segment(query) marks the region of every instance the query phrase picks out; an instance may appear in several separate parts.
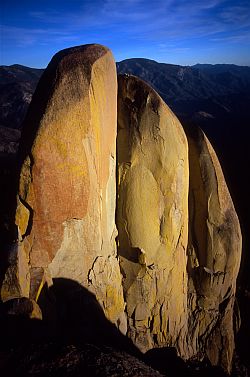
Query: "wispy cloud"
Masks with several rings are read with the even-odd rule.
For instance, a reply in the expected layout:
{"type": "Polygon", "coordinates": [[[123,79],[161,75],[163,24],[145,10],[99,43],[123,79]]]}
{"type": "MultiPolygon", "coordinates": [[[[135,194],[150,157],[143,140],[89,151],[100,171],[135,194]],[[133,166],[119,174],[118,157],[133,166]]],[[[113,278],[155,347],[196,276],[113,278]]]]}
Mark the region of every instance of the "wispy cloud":
{"type": "Polygon", "coordinates": [[[121,36],[125,35],[134,39],[149,38],[149,40],[160,38],[185,38],[189,37],[197,38],[225,32],[232,32],[236,29],[248,26],[250,23],[250,7],[245,5],[231,7],[226,5],[228,1],[222,0],[209,0],[205,1],[197,0],[193,0],[191,4],[185,0],[174,1],[172,0],[155,0],[154,2],[138,0],[106,0],[99,2],[86,3],[76,11],[60,12],[51,9],[40,11],[30,11],[29,16],[41,22],[45,24],[56,28],[61,27],[69,33],[96,31],[101,30],[120,33],[121,36]]]}
{"type": "Polygon", "coordinates": [[[2,32],[3,38],[6,42],[15,41],[19,47],[23,47],[32,45],[36,43],[43,44],[47,42],[72,42],[78,40],[79,36],[73,34],[68,32],[66,32],[60,29],[56,30],[57,29],[52,29],[32,28],[34,29],[16,27],[12,26],[0,25],[2,32]]]}
{"type": "Polygon", "coordinates": [[[250,5],[249,7],[237,6],[233,6],[235,7],[230,7],[222,11],[220,15],[221,18],[224,22],[242,27],[250,26],[250,5]]]}
{"type": "Polygon", "coordinates": [[[226,36],[223,37],[223,36],[215,38],[211,38],[211,41],[216,42],[226,42],[231,43],[246,42],[250,43],[250,35],[242,34],[238,35],[234,35],[226,36]]]}
{"type": "Polygon", "coordinates": [[[30,17],[35,19],[39,21],[47,24],[49,23],[53,24],[57,24],[61,22],[65,17],[67,15],[63,16],[62,12],[59,12],[54,10],[50,10],[48,11],[30,11],[28,14],[30,17]]]}
{"type": "Polygon", "coordinates": [[[250,5],[249,0],[193,0],[191,4],[188,0],[97,0],[71,1],[65,8],[65,2],[62,1],[62,7],[53,7],[53,1],[44,0],[42,4],[38,3],[34,4],[33,8],[26,9],[26,24],[13,26],[13,21],[5,22],[2,28],[5,41],[9,41],[17,46],[55,45],[61,47],[73,44],[88,43],[96,41],[108,45],[117,51],[137,51],[141,53],[151,48],[156,49],[162,55],[168,51],[178,54],[187,52],[199,41],[200,45],[216,44],[222,46],[223,42],[228,43],[246,43],[250,34],[250,5]],[[163,44],[167,46],[164,51],[163,44]]]}

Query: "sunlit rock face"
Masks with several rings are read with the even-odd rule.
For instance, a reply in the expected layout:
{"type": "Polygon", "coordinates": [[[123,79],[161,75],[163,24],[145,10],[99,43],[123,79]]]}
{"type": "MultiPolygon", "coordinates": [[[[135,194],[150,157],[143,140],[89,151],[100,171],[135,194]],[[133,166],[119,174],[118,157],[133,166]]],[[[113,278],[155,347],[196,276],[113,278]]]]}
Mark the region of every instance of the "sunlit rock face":
{"type": "Polygon", "coordinates": [[[128,322],[128,335],[143,352],[153,347],[172,346],[176,347],[180,356],[200,360],[207,356],[213,365],[220,365],[230,373],[234,344],[234,308],[236,281],[239,268],[241,252],[241,235],[239,223],[218,159],[210,143],[201,131],[187,131],[188,143],[182,127],[174,115],[157,94],[147,84],[135,77],[125,75],[118,78],[118,133],[117,138],[118,160],[118,169],[117,184],[118,188],[117,209],[118,247],[128,322]]]}
{"type": "Polygon", "coordinates": [[[107,317],[125,332],[124,304],[120,270],[116,255],[116,238],[115,213],[116,187],[115,176],[116,154],[117,104],[117,80],[115,63],[111,52],[105,47],[98,45],[87,45],[64,50],[55,55],[45,71],[39,83],[25,121],[20,151],[22,162],[19,184],[18,203],[15,220],[19,230],[19,236],[29,261],[29,270],[31,282],[29,296],[36,299],[44,282],[49,283],[51,277],[62,277],[75,280],[93,292],[102,306],[107,317]]]}
{"type": "Polygon", "coordinates": [[[241,233],[238,219],[215,152],[202,131],[184,130],[179,121],[155,91],[143,81],[133,76],[118,76],[118,109],[117,104],[117,79],[114,59],[108,49],[99,45],[87,45],[64,50],[55,55],[41,78],[25,120],[19,154],[20,170],[15,220],[18,236],[9,247],[5,274],[1,280],[1,300],[11,312],[25,311],[27,316],[41,318],[43,314],[36,305],[43,287],[53,285],[53,278],[70,279],[94,293],[108,320],[115,324],[142,352],[159,347],[175,347],[182,358],[200,360],[207,356],[213,365],[220,365],[230,373],[234,342],[234,332],[236,327],[234,307],[236,283],[241,253],[241,233]]]}
{"type": "Polygon", "coordinates": [[[30,276],[28,262],[28,258],[26,254],[22,243],[18,241],[12,243],[8,248],[8,257],[7,264],[8,266],[5,272],[3,280],[0,287],[0,298],[2,302],[3,302],[20,297],[29,297],[30,285],[30,276]]]}
{"type": "Polygon", "coordinates": [[[217,157],[210,143],[202,131],[193,129],[188,131],[190,176],[189,203],[189,239],[187,252],[188,256],[188,297],[189,321],[188,342],[192,349],[191,353],[198,354],[205,353],[213,365],[220,365],[230,373],[232,357],[234,348],[234,326],[233,322],[236,280],[239,269],[241,253],[241,233],[238,218],[231,198],[217,157]]]}
{"type": "Polygon", "coordinates": [[[137,346],[143,351],[160,346],[176,346],[180,355],[186,356],[186,344],[185,337],[187,330],[187,274],[186,267],[187,261],[186,252],[188,237],[188,183],[189,179],[188,162],[188,147],[186,137],[179,121],[155,91],[141,80],[133,76],[118,76],[118,133],[117,138],[118,160],[118,191],[117,208],[118,246],[121,269],[124,279],[123,283],[128,321],[128,334],[137,346]]]}

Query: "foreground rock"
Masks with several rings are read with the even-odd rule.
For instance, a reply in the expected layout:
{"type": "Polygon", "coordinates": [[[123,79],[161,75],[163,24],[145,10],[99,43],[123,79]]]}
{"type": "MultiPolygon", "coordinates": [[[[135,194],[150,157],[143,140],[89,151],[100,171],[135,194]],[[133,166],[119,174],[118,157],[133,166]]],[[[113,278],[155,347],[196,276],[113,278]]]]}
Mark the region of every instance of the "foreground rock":
{"type": "Polygon", "coordinates": [[[161,346],[176,346],[180,355],[185,357],[187,353],[185,336],[187,332],[187,295],[186,250],[188,238],[188,150],[187,141],[181,125],[175,116],[154,90],[150,88],[147,84],[133,76],[119,76],[118,83],[119,88],[118,101],[118,135],[117,139],[118,157],[118,186],[117,219],[119,247],[118,249],[121,262],[121,268],[124,278],[124,289],[128,322],[128,334],[142,351],[161,346]]]}
{"type": "Polygon", "coordinates": [[[202,131],[193,129],[187,131],[189,146],[190,182],[189,205],[189,231],[188,254],[188,273],[189,277],[188,290],[189,324],[188,341],[195,355],[204,351],[213,365],[221,365],[226,371],[230,372],[234,348],[234,332],[239,326],[239,314],[236,306],[234,310],[236,286],[236,280],[239,269],[241,254],[241,232],[238,218],[223,175],[218,159],[210,143],[202,131]]]}
{"type": "Polygon", "coordinates": [[[115,63],[112,54],[107,48],[97,45],[88,45],[61,51],[55,55],[42,76],[35,93],[25,121],[20,150],[22,162],[19,183],[16,223],[19,235],[19,243],[27,257],[29,270],[30,290],[25,295],[37,300],[43,284],[51,285],[51,278],[58,276],[73,279],[93,292],[103,307],[107,317],[125,331],[124,305],[120,271],[116,255],[115,238],[116,234],[115,217],[115,209],[116,121],[117,87],[115,63]]]}
{"type": "Polygon", "coordinates": [[[78,377],[82,376],[89,377],[117,377],[121,376],[132,377],[161,377],[162,375],[136,358],[124,352],[119,352],[109,347],[98,347],[93,345],[87,344],[79,346],[71,345],[62,345],[53,343],[37,345],[23,350],[16,350],[15,354],[6,362],[4,372],[10,373],[14,376],[28,376],[47,377],[65,376],[78,377]]]}
{"type": "Polygon", "coordinates": [[[24,297],[20,297],[22,298],[11,299],[7,301],[2,305],[1,312],[1,316],[5,317],[9,316],[22,318],[43,320],[42,319],[42,314],[40,309],[37,303],[33,300],[24,297]]]}

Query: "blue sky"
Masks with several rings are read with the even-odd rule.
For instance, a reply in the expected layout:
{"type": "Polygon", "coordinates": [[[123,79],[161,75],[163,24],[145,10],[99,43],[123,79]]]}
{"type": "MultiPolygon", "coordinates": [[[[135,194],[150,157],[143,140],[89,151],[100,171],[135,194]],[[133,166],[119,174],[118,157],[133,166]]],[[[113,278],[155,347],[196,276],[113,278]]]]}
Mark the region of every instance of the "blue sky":
{"type": "Polygon", "coordinates": [[[162,62],[186,65],[191,65],[197,63],[231,63],[243,65],[250,65],[250,0],[119,0],[1,0],[0,10],[1,38],[0,64],[8,65],[17,63],[34,67],[45,67],[57,51],[71,46],[89,43],[99,43],[108,46],[113,52],[116,61],[134,57],[144,57],[162,62]]]}

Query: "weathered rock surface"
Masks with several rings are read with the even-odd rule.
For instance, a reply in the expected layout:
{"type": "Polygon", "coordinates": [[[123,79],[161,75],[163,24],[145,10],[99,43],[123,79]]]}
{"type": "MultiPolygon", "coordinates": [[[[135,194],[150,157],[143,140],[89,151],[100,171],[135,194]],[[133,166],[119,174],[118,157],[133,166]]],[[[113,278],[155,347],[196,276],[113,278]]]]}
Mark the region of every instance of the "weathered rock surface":
{"type": "Polygon", "coordinates": [[[239,313],[234,307],[236,283],[241,255],[241,233],[238,219],[217,157],[211,145],[203,133],[187,131],[188,145],[182,126],[157,94],[144,82],[133,76],[119,76],[118,115],[118,187],[117,218],[120,264],[124,279],[123,284],[128,322],[128,335],[143,352],[153,347],[174,346],[183,358],[201,360],[206,356],[213,365],[221,365],[226,371],[230,372],[234,348],[234,332],[239,322],[239,313]],[[188,184],[189,186],[189,210],[188,205],[188,184]]]}
{"type": "Polygon", "coordinates": [[[205,353],[213,365],[220,365],[230,373],[231,364],[234,348],[234,326],[233,322],[236,281],[239,269],[241,254],[241,234],[239,221],[218,160],[214,150],[202,130],[188,130],[190,176],[189,211],[188,271],[189,278],[188,289],[189,326],[188,337],[188,342],[191,346],[194,354],[205,353]]]}
{"type": "Polygon", "coordinates": [[[51,284],[51,277],[61,277],[73,279],[94,292],[109,319],[125,331],[124,303],[119,266],[116,256],[115,238],[116,234],[115,217],[116,186],[115,179],[116,151],[117,85],[115,62],[111,53],[108,49],[99,45],[87,45],[64,50],[55,55],[42,76],[35,93],[25,121],[20,150],[22,161],[19,184],[18,203],[16,214],[16,222],[19,232],[19,240],[27,256],[31,282],[29,296],[36,300],[44,283],[51,284]]]}
{"type": "Polygon", "coordinates": [[[4,302],[13,299],[23,297],[29,297],[30,283],[30,275],[28,263],[28,258],[26,254],[22,242],[13,242],[8,248],[8,255],[7,268],[5,272],[4,278],[1,284],[1,301],[4,302]]]}
{"type": "Polygon", "coordinates": [[[128,320],[128,334],[142,351],[159,346],[176,346],[180,354],[185,357],[187,353],[185,337],[187,330],[187,295],[186,250],[188,238],[188,147],[186,137],[179,121],[155,91],[142,81],[133,76],[118,76],[118,134],[117,138],[118,158],[118,189],[117,218],[120,264],[124,279],[124,290],[128,320]]]}
{"type": "MultiPolygon", "coordinates": [[[[234,328],[238,327],[239,315],[234,308],[236,281],[241,257],[241,235],[239,223],[217,156],[203,132],[184,131],[179,121],[155,91],[135,76],[119,76],[118,101],[118,131],[117,138],[118,156],[116,177],[117,88],[115,64],[111,53],[107,48],[97,45],[86,45],[62,51],[55,55],[40,81],[25,120],[19,156],[21,161],[15,220],[17,230],[14,242],[10,244],[11,236],[7,237],[5,265],[0,269],[1,297],[9,321],[16,312],[26,319],[35,318],[34,326],[41,327],[40,318],[57,322],[56,333],[68,340],[73,338],[73,328],[77,342],[102,338],[104,345],[108,344],[108,338],[114,337],[116,348],[121,332],[127,335],[142,352],[161,347],[162,352],[172,346],[183,359],[202,360],[209,359],[212,365],[220,365],[230,373],[234,344],[234,328]],[[51,301],[42,313],[35,302],[39,300],[46,305],[46,295],[51,301]],[[115,207],[118,232],[118,256],[116,246],[115,207]],[[105,333],[103,318],[107,321],[105,333]]],[[[121,341],[126,343],[128,339],[124,336],[121,341]]]]}

